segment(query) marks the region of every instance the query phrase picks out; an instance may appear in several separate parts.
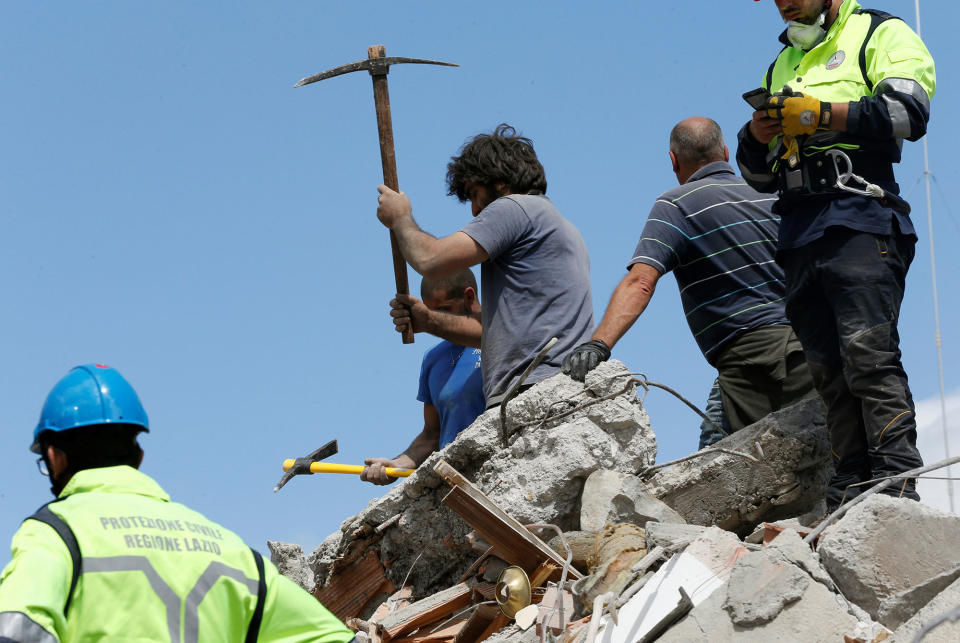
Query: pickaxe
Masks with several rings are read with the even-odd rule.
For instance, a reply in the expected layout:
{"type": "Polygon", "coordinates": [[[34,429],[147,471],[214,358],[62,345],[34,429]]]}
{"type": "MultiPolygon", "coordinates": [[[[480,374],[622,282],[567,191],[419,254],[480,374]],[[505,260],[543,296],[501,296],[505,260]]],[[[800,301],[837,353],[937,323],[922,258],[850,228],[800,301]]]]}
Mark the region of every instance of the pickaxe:
{"type": "MultiPolygon", "coordinates": [[[[455,64],[430,60],[399,57],[385,57],[385,48],[382,44],[368,47],[368,59],[344,65],[301,79],[294,87],[298,87],[354,71],[367,70],[372,77],[376,113],[383,172],[384,184],[395,191],[399,191],[387,78],[390,65],[404,63],[411,63],[450,66],[459,66],[455,64]]],[[[390,230],[391,244],[397,293],[407,295],[409,290],[405,260],[400,250],[395,234],[390,230]]],[[[414,332],[411,324],[402,335],[403,344],[414,343],[414,332]]]]}
{"type": "MultiPolygon", "coordinates": [[[[274,488],[274,492],[279,491],[290,479],[296,475],[319,473],[337,473],[360,474],[366,467],[362,465],[352,465],[320,462],[320,461],[337,453],[338,448],[337,440],[333,440],[304,457],[284,460],[283,468],[286,472],[274,488]]],[[[413,473],[413,469],[388,468],[384,470],[389,477],[406,477],[413,473]]]]}

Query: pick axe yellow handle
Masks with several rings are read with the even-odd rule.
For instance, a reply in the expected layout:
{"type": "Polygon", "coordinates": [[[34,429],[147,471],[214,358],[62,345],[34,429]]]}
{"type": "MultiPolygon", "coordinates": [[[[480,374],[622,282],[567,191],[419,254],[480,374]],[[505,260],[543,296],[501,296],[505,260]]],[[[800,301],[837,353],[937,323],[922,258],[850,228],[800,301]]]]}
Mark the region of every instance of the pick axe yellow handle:
{"type": "MultiPolygon", "coordinates": [[[[354,465],[323,462],[314,462],[310,464],[310,473],[329,473],[352,474],[358,475],[367,467],[363,465],[354,465]]],[[[389,477],[407,477],[413,473],[414,469],[405,469],[388,467],[384,470],[389,477]]],[[[286,459],[283,464],[283,470],[288,471],[295,463],[295,459],[286,459]]]]}

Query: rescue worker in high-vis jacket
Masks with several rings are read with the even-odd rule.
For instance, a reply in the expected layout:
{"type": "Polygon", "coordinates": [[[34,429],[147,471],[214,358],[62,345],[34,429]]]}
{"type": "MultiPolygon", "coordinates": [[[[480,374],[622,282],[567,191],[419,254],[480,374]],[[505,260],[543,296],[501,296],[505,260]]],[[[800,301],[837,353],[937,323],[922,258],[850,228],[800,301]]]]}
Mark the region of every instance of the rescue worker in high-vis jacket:
{"type": "MultiPolygon", "coordinates": [[[[786,274],[786,312],[801,342],[817,388],[825,402],[836,468],[826,497],[830,509],[866,489],[850,485],[880,477],[900,474],[923,464],[916,443],[914,404],[901,361],[897,324],[907,274],[918,238],[894,177],[893,164],[900,161],[903,140],[915,141],[925,136],[935,84],[934,61],[921,39],[902,20],[878,11],[864,9],[854,0],[775,0],[787,28],[779,38],[784,47],[763,76],[763,86],[770,94],[740,132],[737,159],[744,178],[756,189],[780,194],[775,209],[781,216],[777,257],[786,274]]],[[[888,493],[919,500],[912,478],[888,487],[888,493]]]]}
{"type": "Polygon", "coordinates": [[[97,363],[74,368],[56,384],[44,405],[31,448],[39,456],[40,471],[49,474],[55,499],[24,521],[12,540],[12,560],[0,575],[0,642],[51,643],[58,641],[125,640],[195,643],[206,641],[307,641],[339,643],[350,641],[354,634],[305,590],[279,574],[275,566],[243,543],[237,535],[181,504],[174,503],[155,481],[138,470],[143,454],[136,435],[148,431],[148,418],[132,386],[115,370],[97,363]]]}

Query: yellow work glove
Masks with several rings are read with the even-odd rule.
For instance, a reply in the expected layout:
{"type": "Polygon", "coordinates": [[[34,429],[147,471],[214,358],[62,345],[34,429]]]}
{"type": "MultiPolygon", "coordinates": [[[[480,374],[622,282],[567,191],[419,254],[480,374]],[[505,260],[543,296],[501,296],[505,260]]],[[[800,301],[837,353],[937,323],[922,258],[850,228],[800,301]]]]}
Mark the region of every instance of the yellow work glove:
{"type": "Polygon", "coordinates": [[[766,112],[769,117],[780,121],[785,136],[796,136],[813,134],[819,129],[829,129],[832,113],[830,103],[821,101],[813,97],[797,92],[792,92],[785,86],[784,91],[772,95],[768,100],[766,107],[766,112]]]}

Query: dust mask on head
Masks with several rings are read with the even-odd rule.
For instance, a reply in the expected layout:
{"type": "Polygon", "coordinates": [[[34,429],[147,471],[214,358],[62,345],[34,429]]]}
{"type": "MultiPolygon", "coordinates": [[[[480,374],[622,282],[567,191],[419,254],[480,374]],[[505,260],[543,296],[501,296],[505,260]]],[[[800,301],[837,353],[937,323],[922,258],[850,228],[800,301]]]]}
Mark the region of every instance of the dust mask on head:
{"type": "Polygon", "coordinates": [[[808,51],[823,41],[826,35],[826,31],[823,26],[825,24],[826,12],[824,10],[812,24],[805,24],[794,20],[787,21],[787,37],[793,46],[804,51],[808,51]]]}

